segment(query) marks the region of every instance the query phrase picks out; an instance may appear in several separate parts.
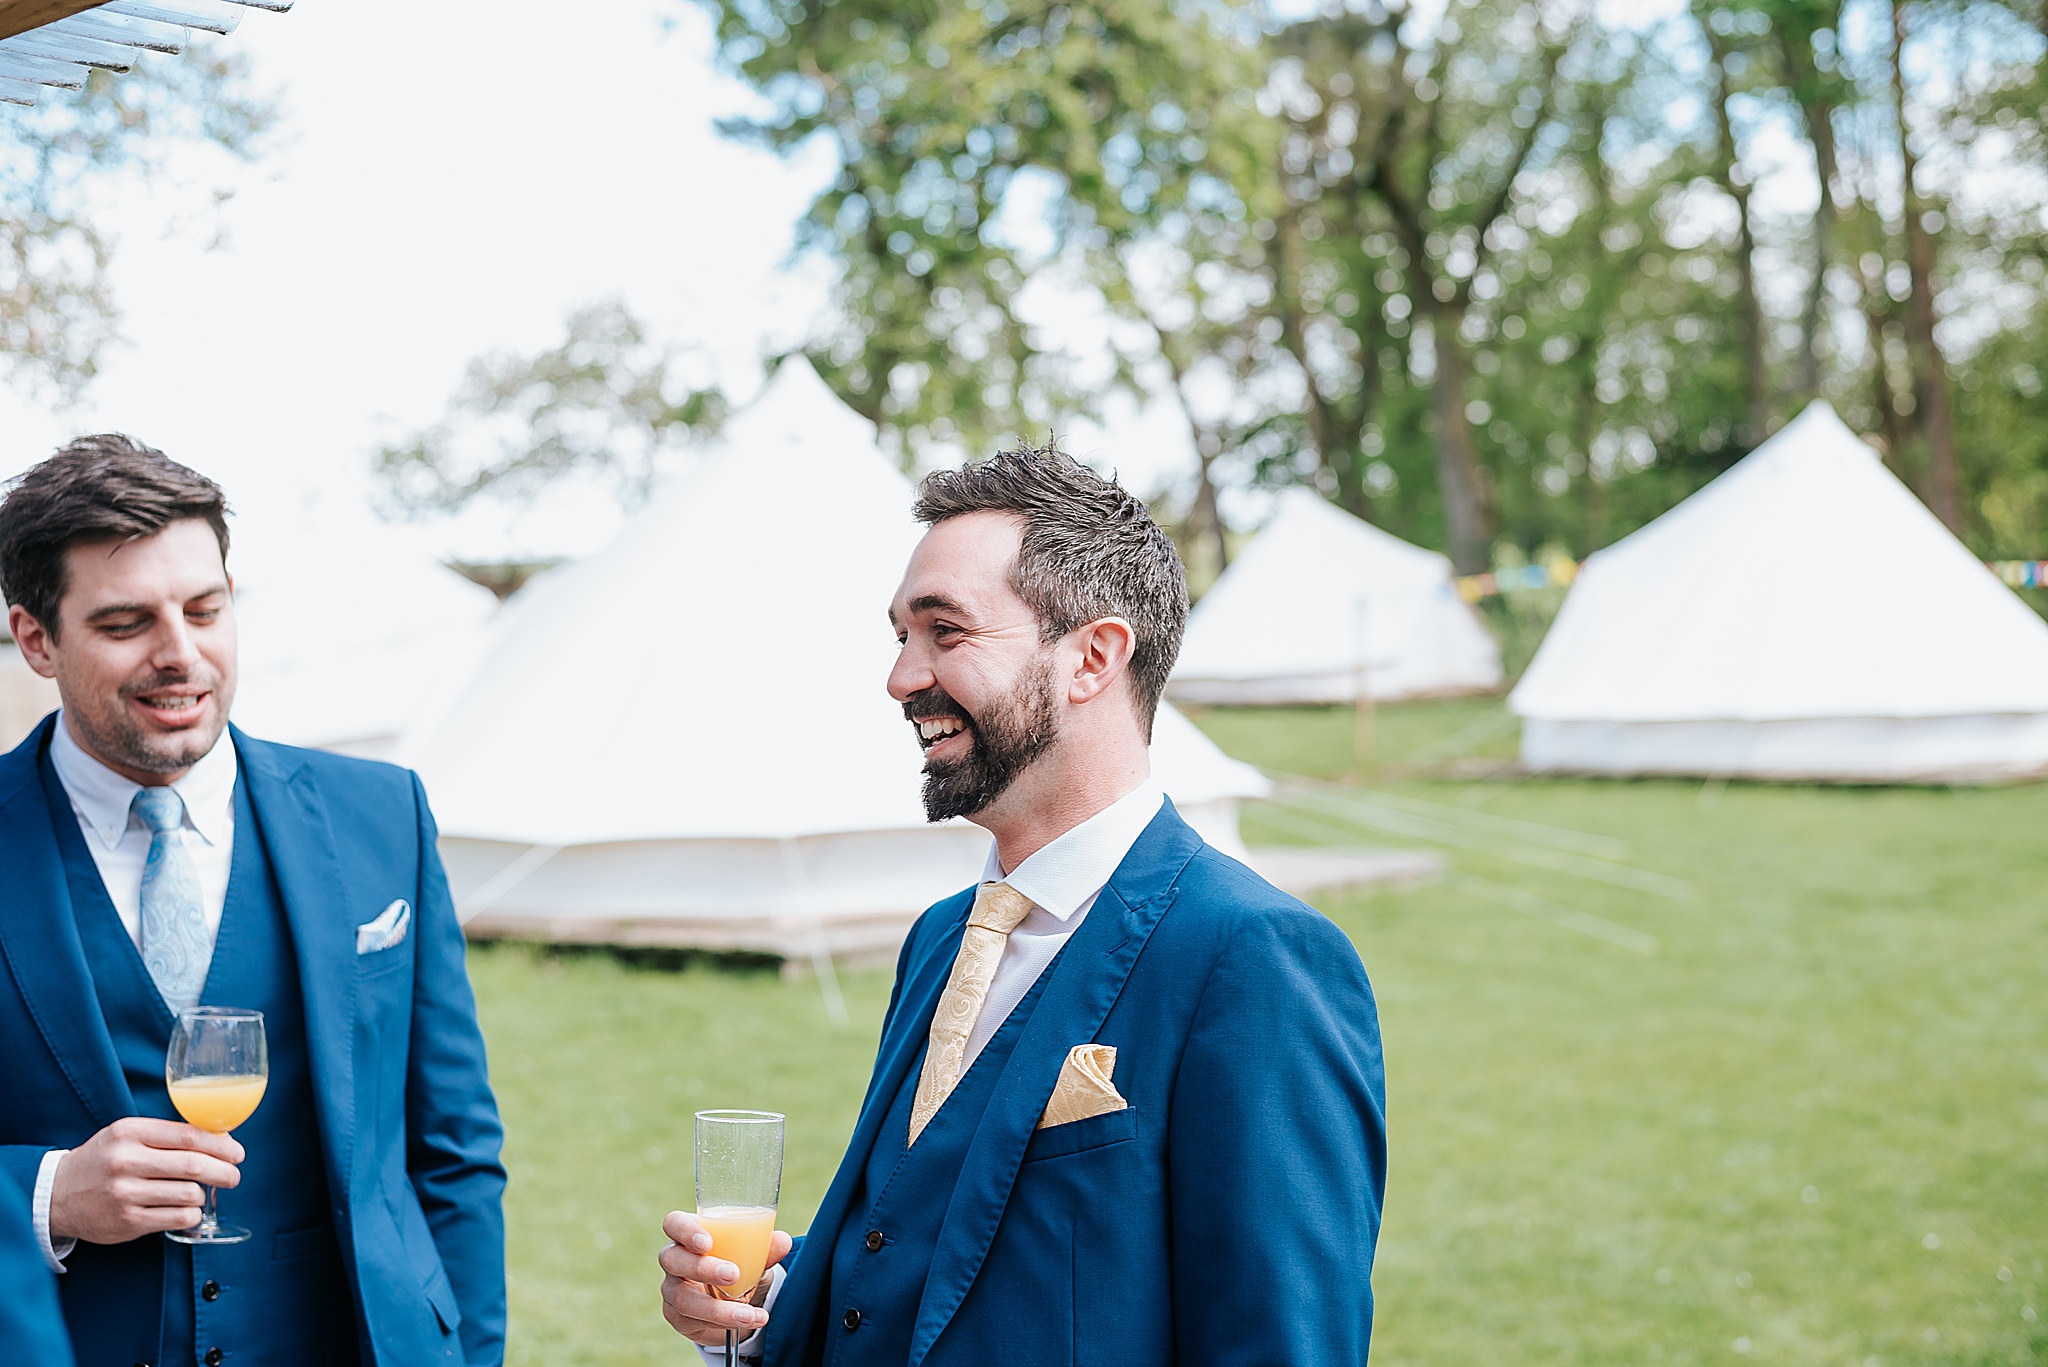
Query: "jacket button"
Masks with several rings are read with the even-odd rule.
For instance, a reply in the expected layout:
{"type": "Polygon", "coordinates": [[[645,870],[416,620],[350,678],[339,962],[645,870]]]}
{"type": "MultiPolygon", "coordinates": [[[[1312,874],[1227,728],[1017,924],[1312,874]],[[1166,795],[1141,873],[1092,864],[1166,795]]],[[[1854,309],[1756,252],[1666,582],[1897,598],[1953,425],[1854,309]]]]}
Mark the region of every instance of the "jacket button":
{"type": "Polygon", "coordinates": [[[223,1360],[224,1355],[221,1349],[217,1346],[208,1349],[203,1360],[207,1367],[219,1367],[223,1360]]]}
{"type": "Polygon", "coordinates": [[[205,1301],[212,1302],[218,1299],[221,1293],[221,1288],[218,1282],[214,1280],[207,1280],[201,1288],[201,1296],[205,1301]]]}
{"type": "Polygon", "coordinates": [[[864,1242],[867,1249],[872,1252],[879,1251],[884,1243],[884,1237],[879,1230],[871,1230],[866,1234],[864,1242]]]}
{"type": "Polygon", "coordinates": [[[842,1322],[847,1330],[854,1330],[858,1328],[862,1320],[861,1313],[856,1309],[850,1308],[845,1311],[842,1322]]]}

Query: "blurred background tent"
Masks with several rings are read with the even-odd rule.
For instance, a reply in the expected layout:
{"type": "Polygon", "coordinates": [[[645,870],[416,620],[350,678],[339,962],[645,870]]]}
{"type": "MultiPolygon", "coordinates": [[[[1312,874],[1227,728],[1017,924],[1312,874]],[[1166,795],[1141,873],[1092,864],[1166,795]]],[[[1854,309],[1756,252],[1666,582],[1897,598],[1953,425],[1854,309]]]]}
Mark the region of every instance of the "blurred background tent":
{"type": "MultiPolygon", "coordinates": [[[[801,358],[786,361],[761,395],[694,464],[671,480],[602,553],[545,575],[516,597],[474,678],[452,703],[405,742],[400,758],[420,769],[436,808],[451,883],[472,934],[795,953],[892,953],[916,913],[979,876],[989,837],[966,823],[929,826],[919,800],[920,757],[901,714],[882,689],[896,649],[884,613],[920,529],[910,516],[911,486],[858,418],[801,358]]],[[[1155,772],[1184,813],[1214,844],[1239,852],[1236,800],[1267,790],[1257,771],[1230,759],[1171,709],[1162,711],[1154,739],[1155,772]]]]}
{"type": "Polygon", "coordinates": [[[55,683],[36,674],[23,659],[11,639],[0,639],[0,748],[11,749],[40,719],[59,705],[55,683]]]}
{"type": "Polygon", "coordinates": [[[499,605],[496,595],[424,553],[406,533],[359,512],[351,518],[327,508],[310,510],[303,524],[284,535],[261,523],[238,525],[230,564],[235,573],[241,676],[233,712],[235,723],[264,739],[388,759],[400,737],[469,678],[487,643],[499,605]]]}
{"type": "Polygon", "coordinates": [[[1178,701],[1208,704],[1292,704],[1390,700],[1491,689],[1503,680],[1498,646],[1453,586],[1449,559],[1399,539],[1336,507],[1311,490],[1296,488],[1280,494],[1276,515],[1201,600],[1192,615],[1168,694],[1178,701]]]}
{"type": "MultiPolygon", "coordinates": [[[[403,734],[468,679],[488,640],[499,603],[493,594],[423,553],[401,532],[363,515],[351,518],[312,517],[282,536],[260,524],[235,523],[230,565],[236,580],[240,675],[232,716],[237,725],[266,739],[374,758],[387,758],[403,734]]],[[[10,747],[59,704],[56,686],[32,672],[12,642],[0,637],[0,747],[10,747]]]]}
{"type": "Polygon", "coordinates": [[[2048,773],[2048,625],[1994,577],[1822,402],[1818,401],[1720,478],[1641,530],[1588,559],[1545,641],[1509,701],[1524,720],[1521,755],[1532,770],[1885,782],[1979,782],[2048,773]]]}

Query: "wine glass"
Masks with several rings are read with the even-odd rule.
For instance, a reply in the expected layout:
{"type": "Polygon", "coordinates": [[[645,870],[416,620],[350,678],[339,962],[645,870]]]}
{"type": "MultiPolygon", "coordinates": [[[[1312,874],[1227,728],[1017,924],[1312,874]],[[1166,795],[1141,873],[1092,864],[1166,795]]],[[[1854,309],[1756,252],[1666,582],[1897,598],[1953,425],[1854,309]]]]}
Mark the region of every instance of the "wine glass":
{"type": "MultiPolygon", "coordinates": [[[[775,1225],[783,1160],[784,1116],[777,1113],[741,1110],[705,1110],[695,1114],[695,1190],[698,1221],[713,1239],[711,1255],[735,1263],[739,1277],[730,1287],[711,1289],[725,1299],[746,1299],[764,1274],[775,1225]]],[[[727,1367],[737,1364],[735,1334],[728,1330],[726,1345],[727,1367]]]]}
{"type": "MultiPolygon", "coordinates": [[[[260,1103],[267,1085],[267,1044],[261,1011],[201,1005],[181,1011],[170,1041],[165,1073],[172,1104],[189,1123],[216,1134],[226,1134],[247,1120],[260,1103]]],[[[201,1223],[191,1229],[166,1231],[167,1238],[185,1244],[232,1244],[250,1239],[250,1230],[218,1223],[215,1188],[208,1186],[201,1223]]]]}

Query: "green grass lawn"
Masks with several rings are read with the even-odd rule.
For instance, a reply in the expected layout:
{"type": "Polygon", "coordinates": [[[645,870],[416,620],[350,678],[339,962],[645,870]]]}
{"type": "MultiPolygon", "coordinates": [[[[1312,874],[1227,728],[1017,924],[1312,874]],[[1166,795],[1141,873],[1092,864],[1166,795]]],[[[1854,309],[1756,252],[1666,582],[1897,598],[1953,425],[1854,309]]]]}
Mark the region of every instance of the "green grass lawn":
{"type": "MultiPolygon", "coordinates": [[[[1338,899],[1323,907],[1357,942],[1379,993],[1388,1060],[1393,1162],[1377,1284],[1376,1364],[2048,1364],[2048,955],[2048,785],[1985,791],[1780,788],[1676,782],[1491,781],[1388,779],[1384,791],[1474,815],[1540,822],[1608,838],[1608,857],[1691,886],[1683,901],[1518,863],[1493,847],[1456,851],[1451,883],[1338,899]],[[1569,928],[1617,927],[1636,949],[1569,928]]],[[[767,1106],[792,1116],[785,1224],[800,1230],[820,1199],[857,1108],[890,984],[880,973],[845,977],[854,1026],[832,1030],[813,984],[757,973],[639,970],[600,956],[546,957],[518,947],[478,947],[471,956],[509,1133],[514,1363],[677,1363],[680,1348],[657,1316],[653,1259],[662,1212],[689,1203],[689,1112],[700,1105],[767,1106]]],[[[1211,711],[1197,718],[1231,753],[1288,772],[1340,778],[1357,769],[1349,711],[1211,711]]],[[[1493,700],[1382,708],[1372,744],[1382,775],[1409,771],[1403,760],[1512,754],[1514,737],[1493,700]]],[[[1299,840],[1307,828],[1284,812],[1251,815],[1253,839],[1299,840]]]]}

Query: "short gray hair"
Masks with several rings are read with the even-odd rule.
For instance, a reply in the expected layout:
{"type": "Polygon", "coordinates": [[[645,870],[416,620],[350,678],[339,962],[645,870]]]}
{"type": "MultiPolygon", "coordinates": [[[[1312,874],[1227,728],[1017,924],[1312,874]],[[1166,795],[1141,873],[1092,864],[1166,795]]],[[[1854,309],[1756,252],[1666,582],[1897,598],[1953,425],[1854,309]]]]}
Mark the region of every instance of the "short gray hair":
{"type": "Polygon", "coordinates": [[[921,484],[914,508],[916,519],[931,525],[973,512],[996,511],[1020,515],[1025,528],[1011,583],[1039,619],[1042,640],[1049,642],[1090,621],[1114,615],[1130,622],[1136,637],[1130,666],[1133,698],[1147,737],[1179,650],[1189,609],[1184,569],[1174,544],[1152,519],[1142,500],[1072,459],[1050,438],[1042,448],[1028,443],[955,471],[935,472],[921,484]]]}

